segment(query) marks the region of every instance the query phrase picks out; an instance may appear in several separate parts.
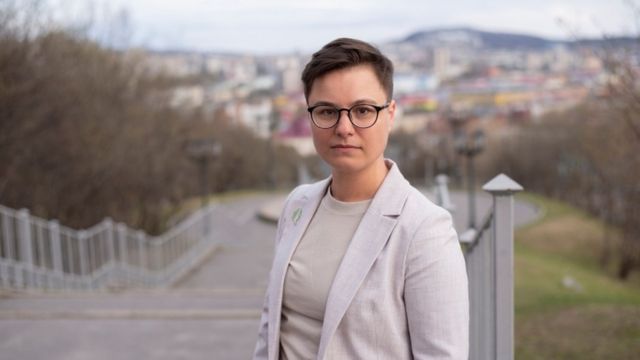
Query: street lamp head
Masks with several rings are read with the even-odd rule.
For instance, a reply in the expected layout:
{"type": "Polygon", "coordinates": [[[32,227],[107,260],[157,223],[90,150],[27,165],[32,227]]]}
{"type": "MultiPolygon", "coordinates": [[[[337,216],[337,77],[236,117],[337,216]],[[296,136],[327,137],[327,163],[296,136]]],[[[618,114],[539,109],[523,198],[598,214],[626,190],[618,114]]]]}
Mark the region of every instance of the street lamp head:
{"type": "Polygon", "coordinates": [[[460,131],[457,131],[454,135],[454,147],[457,153],[462,154],[466,153],[467,147],[467,137],[464,132],[460,131]]]}
{"type": "Polygon", "coordinates": [[[486,144],[486,137],[484,131],[481,129],[479,129],[474,132],[473,141],[473,147],[476,151],[477,152],[481,152],[484,148],[486,144]]]}
{"type": "Polygon", "coordinates": [[[195,159],[208,158],[215,158],[221,154],[222,150],[222,145],[214,139],[206,138],[201,139],[194,139],[188,142],[186,148],[189,155],[195,159]]]}
{"type": "Polygon", "coordinates": [[[457,153],[466,156],[473,156],[479,153],[484,149],[486,141],[486,137],[483,130],[478,129],[471,135],[461,131],[456,132],[454,135],[454,147],[457,153]]]}

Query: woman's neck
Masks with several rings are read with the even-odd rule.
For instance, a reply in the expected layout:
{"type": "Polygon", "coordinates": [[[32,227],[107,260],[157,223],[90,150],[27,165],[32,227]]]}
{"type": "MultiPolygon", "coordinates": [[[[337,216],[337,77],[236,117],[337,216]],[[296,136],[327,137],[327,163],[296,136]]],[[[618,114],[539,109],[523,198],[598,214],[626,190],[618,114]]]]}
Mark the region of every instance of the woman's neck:
{"type": "Polygon", "coordinates": [[[373,198],[378,189],[384,180],[389,170],[386,165],[384,160],[373,165],[368,169],[354,173],[332,172],[331,193],[334,198],[340,201],[347,202],[361,201],[373,198]]]}

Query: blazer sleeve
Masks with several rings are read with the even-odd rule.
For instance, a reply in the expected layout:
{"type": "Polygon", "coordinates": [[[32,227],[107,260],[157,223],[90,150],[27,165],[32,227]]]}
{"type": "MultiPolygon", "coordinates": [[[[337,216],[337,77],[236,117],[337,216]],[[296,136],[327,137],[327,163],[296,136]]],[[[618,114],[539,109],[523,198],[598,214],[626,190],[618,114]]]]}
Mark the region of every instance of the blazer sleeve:
{"type": "Polygon", "coordinates": [[[453,227],[451,215],[443,209],[437,208],[434,215],[427,218],[417,229],[408,250],[406,262],[404,295],[411,347],[414,359],[468,359],[469,337],[469,304],[466,266],[456,232],[453,227]]]}

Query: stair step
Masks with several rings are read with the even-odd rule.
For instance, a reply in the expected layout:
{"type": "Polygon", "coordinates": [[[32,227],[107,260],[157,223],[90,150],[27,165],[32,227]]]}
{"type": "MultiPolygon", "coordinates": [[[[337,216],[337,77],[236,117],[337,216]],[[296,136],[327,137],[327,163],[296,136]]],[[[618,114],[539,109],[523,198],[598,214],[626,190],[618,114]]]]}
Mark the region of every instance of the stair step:
{"type": "Polygon", "coordinates": [[[259,317],[263,301],[264,289],[202,289],[180,290],[137,290],[122,292],[78,293],[31,293],[23,292],[3,293],[0,297],[0,319],[142,319],[242,319],[259,317]]]}

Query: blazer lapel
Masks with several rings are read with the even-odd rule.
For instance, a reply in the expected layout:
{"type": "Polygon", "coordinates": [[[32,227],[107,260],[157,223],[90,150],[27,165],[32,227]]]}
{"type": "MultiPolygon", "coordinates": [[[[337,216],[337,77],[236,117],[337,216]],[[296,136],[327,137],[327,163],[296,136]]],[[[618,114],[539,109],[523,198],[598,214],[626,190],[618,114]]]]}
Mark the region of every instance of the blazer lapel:
{"type": "Polygon", "coordinates": [[[279,348],[279,333],[284,280],[290,259],[294,251],[310,222],[328,186],[330,179],[325,180],[314,184],[299,197],[294,195],[284,209],[284,228],[279,243],[276,247],[276,251],[274,258],[273,268],[270,280],[269,300],[268,339],[268,347],[269,359],[276,359],[279,348]]]}
{"type": "Polygon", "coordinates": [[[384,247],[397,223],[397,218],[401,212],[408,195],[410,187],[395,165],[391,162],[391,168],[380,188],[374,197],[370,206],[360,223],[338,269],[328,296],[318,352],[318,359],[323,359],[329,343],[352,300],[376,259],[384,247]]]}

